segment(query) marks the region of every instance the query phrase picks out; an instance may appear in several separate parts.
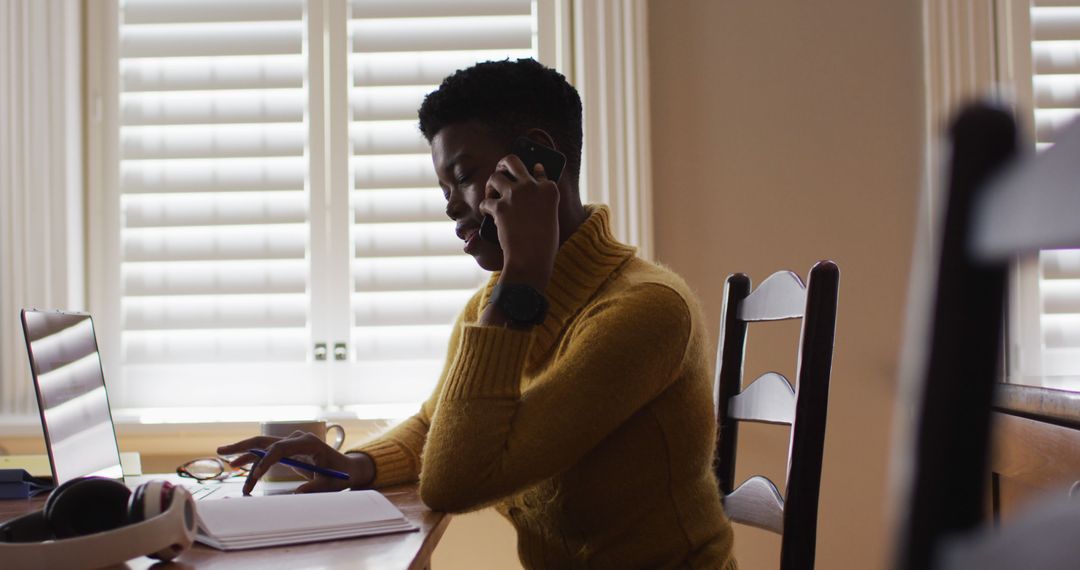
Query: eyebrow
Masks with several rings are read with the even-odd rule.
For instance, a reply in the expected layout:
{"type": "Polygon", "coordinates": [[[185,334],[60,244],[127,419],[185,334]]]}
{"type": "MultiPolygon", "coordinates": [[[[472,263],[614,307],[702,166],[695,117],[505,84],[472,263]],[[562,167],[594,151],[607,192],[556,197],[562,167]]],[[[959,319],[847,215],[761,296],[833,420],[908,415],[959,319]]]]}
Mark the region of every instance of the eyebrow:
{"type": "Polygon", "coordinates": [[[455,167],[459,166],[462,162],[473,159],[465,150],[462,150],[449,159],[442,168],[441,170],[436,170],[436,175],[439,180],[440,187],[445,186],[442,180],[445,174],[450,178],[454,178],[453,172],[454,174],[455,167]]]}
{"type": "Polygon", "coordinates": [[[472,157],[464,150],[460,151],[449,160],[447,162],[445,168],[452,171],[454,167],[458,165],[462,162],[466,160],[470,160],[472,157]]]}

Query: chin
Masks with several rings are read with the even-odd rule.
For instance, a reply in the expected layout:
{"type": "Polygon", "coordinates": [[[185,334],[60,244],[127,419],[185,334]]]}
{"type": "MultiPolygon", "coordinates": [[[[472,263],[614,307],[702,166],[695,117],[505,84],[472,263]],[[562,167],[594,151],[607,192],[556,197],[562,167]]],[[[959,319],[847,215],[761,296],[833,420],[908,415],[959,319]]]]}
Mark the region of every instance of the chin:
{"type": "Polygon", "coordinates": [[[501,251],[491,252],[485,251],[474,256],[475,259],[480,267],[485,270],[491,272],[500,271],[503,267],[503,257],[501,251]]]}

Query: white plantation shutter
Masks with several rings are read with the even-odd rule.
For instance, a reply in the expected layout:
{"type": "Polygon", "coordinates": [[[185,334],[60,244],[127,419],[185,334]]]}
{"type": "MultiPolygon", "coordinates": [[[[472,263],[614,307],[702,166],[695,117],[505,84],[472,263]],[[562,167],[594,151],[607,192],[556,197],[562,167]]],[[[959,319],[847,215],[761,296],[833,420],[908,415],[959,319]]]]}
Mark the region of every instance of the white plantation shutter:
{"type": "Polygon", "coordinates": [[[293,403],[315,403],[320,393],[303,388],[308,348],[308,237],[305,105],[304,10],[302,0],[123,0],[119,6],[119,179],[121,226],[121,337],[123,376],[121,402],[136,406],[278,403],[287,387],[293,403]],[[254,377],[282,392],[267,394],[249,391],[254,377]]]}
{"type": "Polygon", "coordinates": [[[429,148],[418,129],[416,112],[425,94],[435,89],[446,75],[480,61],[537,57],[534,6],[529,0],[473,0],[446,2],[431,0],[352,0],[349,26],[351,81],[350,103],[351,113],[353,244],[352,335],[354,370],[345,386],[339,388],[340,401],[421,399],[429,393],[442,366],[452,321],[486,275],[462,250],[463,244],[454,234],[454,224],[445,216],[445,202],[433,172],[429,148]]]}
{"type": "Polygon", "coordinates": [[[537,56],[537,9],[531,0],[182,0],[118,0],[91,5],[88,21],[91,51],[107,61],[90,65],[91,110],[100,95],[91,134],[91,203],[101,205],[91,232],[91,295],[114,401],[124,408],[284,406],[331,409],[376,403],[418,402],[429,394],[442,364],[453,318],[485,276],[454,235],[432,168],[428,145],[418,132],[416,112],[422,100],[448,74],[479,61],[537,56]]]}
{"type": "MultiPolygon", "coordinates": [[[[1032,107],[1036,147],[1041,150],[1051,146],[1061,128],[1080,118],[1080,0],[1035,0],[1031,7],[1031,45],[1032,107]]],[[[1080,250],[1047,250],[1040,253],[1038,263],[1038,308],[1040,337],[1037,341],[1041,359],[1028,368],[1028,372],[1051,378],[1050,384],[1071,383],[1074,388],[1080,377],[1080,250]]]]}

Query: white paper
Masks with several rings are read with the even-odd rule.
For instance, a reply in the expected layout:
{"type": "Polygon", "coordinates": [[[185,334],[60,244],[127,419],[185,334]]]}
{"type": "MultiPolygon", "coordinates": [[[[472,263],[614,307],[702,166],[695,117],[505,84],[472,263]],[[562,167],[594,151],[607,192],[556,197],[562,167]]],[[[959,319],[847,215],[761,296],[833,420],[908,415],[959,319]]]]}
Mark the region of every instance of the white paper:
{"type": "Polygon", "coordinates": [[[226,550],[298,543],[366,535],[417,530],[392,503],[376,491],[349,491],[349,492],[230,498],[216,501],[201,501],[196,503],[200,522],[198,541],[213,547],[226,550]]]}

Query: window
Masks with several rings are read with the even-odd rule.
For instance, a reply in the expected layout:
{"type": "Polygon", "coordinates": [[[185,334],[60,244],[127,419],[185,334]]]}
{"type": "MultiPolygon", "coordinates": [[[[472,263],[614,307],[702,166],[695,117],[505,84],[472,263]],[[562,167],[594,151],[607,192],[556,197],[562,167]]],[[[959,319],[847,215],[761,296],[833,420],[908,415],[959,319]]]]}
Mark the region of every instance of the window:
{"type": "Polygon", "coordinates": [[[422,0],[122,0],[93,7],[88,17],[90,118],[91,296],[107,377],[118,405],[129,409],[230,405],[338,408],[376,403],[414,403],[426,397],[438,376],[452,318],[486,275],[461,251],[432,172],[427,145],[416,128],[415,112],[423,96],[454,70],[484,60],[535,56],[541,51],[536,4],[528,0],[475,0],[439,3],[422,0]]]}
{"type": "MultiPolygon", "coordinates": [[[[1080,116],[1080,0],[996,0],[992,2],[945,1],[923,3],[926,38],[927,93],[928,175],[922,225],[932,229],[941,213],[939,193],[944,189],[933,176],[942,170],[940,140],[957,108],[973,98],[999,95],[1015,105],[1019,126],[1035,151],[1049,147],[1062,127],[1080,116]]],[[[1080,390],[1080,250],[1055,250],[1020,258],[1011,274],[1005,373],[1011,382],[1080,390]]],[[[933,244],[933,231],[919,232],[933,244]]],[[[933,248],[922,244],[921,251],[932,254],[933,248]]]]}
{"type": "MultiPolygon", "coordinates": [[[[1080,388],[1080,250],[1046,250],[1020,261],[1012,279],[1014,298],[1010,309],[1009,360],[1009,377],[1020,382],[1036,382],[1049,387],[1080,388]]],[[[1018,2],[1010,14],[1015,32],[1006,60],[1011,57],[1018,112],[1038,150],[1052,146],[1056,135],[1062,128],[1080,117],[1080,0],[1036,0],[1030,4],[1018,2]]]]}

